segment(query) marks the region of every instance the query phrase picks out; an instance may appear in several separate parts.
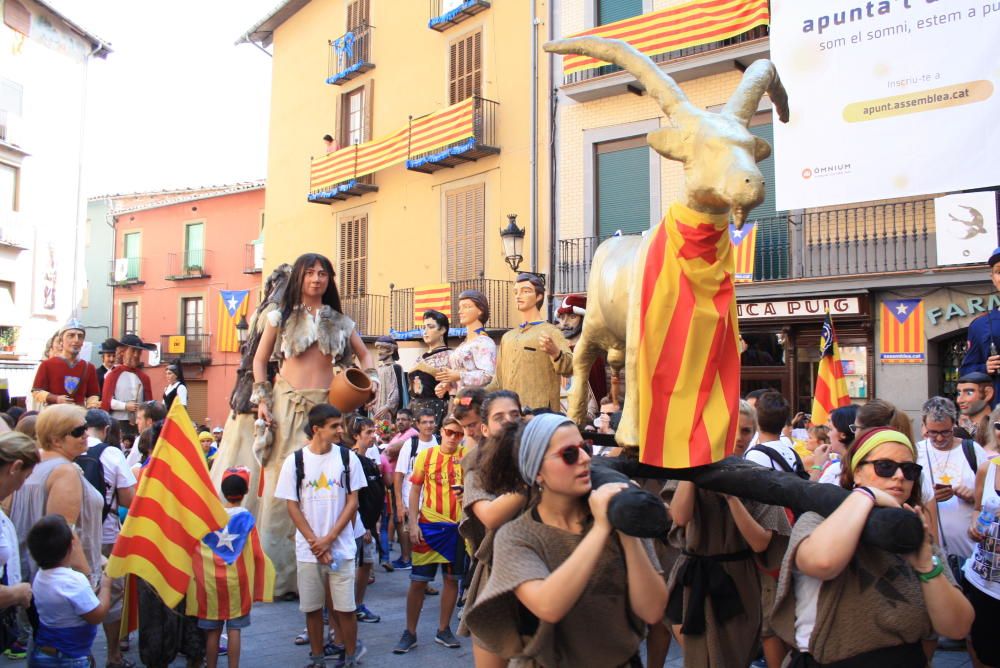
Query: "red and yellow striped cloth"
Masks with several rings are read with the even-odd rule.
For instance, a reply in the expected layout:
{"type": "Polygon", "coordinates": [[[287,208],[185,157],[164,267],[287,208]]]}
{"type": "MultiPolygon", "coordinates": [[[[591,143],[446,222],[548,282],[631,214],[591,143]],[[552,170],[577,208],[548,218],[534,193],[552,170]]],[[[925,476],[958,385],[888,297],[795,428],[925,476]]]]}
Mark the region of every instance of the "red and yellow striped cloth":
{"type": "MultiPolygon", "coordinates": [[[[657,11],[599,26],[568,37],[595,36],[625,40],[645,55],[651,56],[727,39],[748,31],[758,26],[769,24],[769,8],[767,0],[693,0],[657,11]]],[[[565,75],[599,67],[608,64],[591,57],[580,55],[565,55],[563,61],[565,75]]]]}
{"type": "Polygon", "coordinates": [[[463,470],[460,462],[466,452],[464,447],[460,446],[450,455],[443,452],[440,445],[423,451],[417,456],[411,476],[411,483],[423,486],[420,514],[428,522],[448,522],[457,523],[461,516],[461,506],[452,485],[463,485],[463,470]]]}
{"type": "Polygon", "coordinates": [[[414,120],[408,125],[382,138],[347,147],[313,160],[311,165],[310,192],[315,193],[327,191],[337,184],[367,175],[403,162],[412,156],[431,151],[474,136],[474,98],[470,97],[465,100],[433,113],[414,120]]]}
{"type": "Polygon", "coordinates": [[[416,287],[414,291],[414,327],[423,327],[424,320],[423,315],[427,310],[436,310],[447,316],[450,322],[452,318],[451,297],[451,286],[447,282],[416,287]]]}
{"type": "Polygon", "coordinates": [[[883,363],[912,364],[924,363],[926,359],[926,339],[924,327],[925,308],[922,299],[906,299],[890,300],[882,301],[881,310],[880,361],[883,363]]]}
{"type": "Polygon", "coordinates": [[[851,404],[831,314],[827,312],[824,322],[820,342],[821,358],[818,367],[811,415],[813,424],[825,424],[829,419],[829,415],[837,408],[851,404]]]}
{"type": "Polygon", "coordinates": [[[755,263],[757,227],[757,222],[748,222],[738,231],[733,224],[729,226],[730,237],[733,242],[735,263],[734,282],[739,283],[753,282],[755,263]]]}
{"type": "Polygon", "coordinates": [[[688,468],[716,462],[733,453],[740,382],[737,312],[733,279],[734,263],[727,216],[703,214],[675,202],[660,225],[652,231],[642,275],[638,372],[639,390],[640,462],[665,468],[688,468]]]}

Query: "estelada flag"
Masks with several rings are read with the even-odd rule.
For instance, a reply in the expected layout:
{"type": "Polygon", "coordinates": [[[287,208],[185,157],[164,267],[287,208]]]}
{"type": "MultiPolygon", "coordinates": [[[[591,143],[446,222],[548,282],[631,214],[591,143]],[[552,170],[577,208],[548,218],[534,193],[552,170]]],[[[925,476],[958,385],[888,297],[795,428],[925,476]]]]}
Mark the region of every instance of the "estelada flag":
{"type": "Polygon", "coordinates": [[[735,225],[730,225],[729,230],[734,249],[735,262],[734,283],[753,282],[755,263],[757,228],[756,222],[745,223],[742,229],[736,229],[735,225]]]}
{"type": "Polygon", "coordinates": [[[922,299],[883,300],[881,308],[880,360],[884,363],[910,364],[923,362],[926,358],[926,340],[924,330],[924,307],[922,299]]]}
{"type": "Polygon", "coordinates": [[[188,414],[181,402],[173,402],[157,442],[146,466],[126,519],[105,570],[111,578],[134,574],[146,580],[155,590],[168,607],[175,607],[185,595],[194,570],[193,557],[205,536],[227,525],[229,518],[210,481],[208,468],[188,414]]]}
{"type": "Polygon", "coordinates": [[[667,468],[689,468],[719,461],[733,452],[739,395],[740,373],[737,312],[733,279],[734,263],[726,215],[702,214],[675,202],[660,225],[652,231],[644,263],[638,271],[641,278],[638,373],[639,386],[630,390],[639,392],[640,462],[667,468]]]}
{"type": "Polygon", "coordinates": [[[245,316],[248,310],[249,297],[249,290],[220,290],[219,294],[218,331],[218,351],[223,352],[239,352],[240,345],[236,326],[241,318],[245,316]]]}
{"type": "Polygon", "coordinates": [[[423,326],[423,313],[428,310],[436,310],[444,314],[451,320],[452,316],[451,299],[451,286],[447,283],[441,283],[421,286],[414,289],[414,326],[419,327],[423,326]]]}
{"type": "Polygon", "coordinates": [[[269,602],[273,600],[274,570],[272,564],[263,551],[253,515],[248,511],[244,510],[233,515],[226,526],[204,538],[194,558],[194,574],[189,585],[186,600],[186,614],[205,620],[227,620],[249,614],[253,602],[269,602]]]}
{"type": "Polygon", "coordinates": [[[829,419],[830,413],[838,407],[850,405],[850,400],[831,314],[827,312],[824,322],[820,342],[821,358],[819,364],[816,381],[814,398],[812,406],[812,423],[817,424],[825,424],[829,419]]]}

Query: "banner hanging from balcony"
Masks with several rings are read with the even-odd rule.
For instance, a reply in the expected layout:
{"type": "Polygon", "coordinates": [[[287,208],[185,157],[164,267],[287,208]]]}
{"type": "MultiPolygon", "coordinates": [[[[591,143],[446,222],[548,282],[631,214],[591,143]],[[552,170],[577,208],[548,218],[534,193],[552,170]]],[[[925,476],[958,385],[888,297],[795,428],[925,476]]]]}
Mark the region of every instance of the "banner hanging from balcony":
{"type": "Polygon", "coordinates": [[[980,191],[938,197],[934,199],[935,235],[938,266],[986,263],[997,244],[997,216],[996,191],[980,191]]]}
{"type": "Polygon", "coordinates": [[[885,363],[905,364],[924,363],[926,356],[926,339],[924,331],[924,307],[922,299],[901,299],[897,300],[884,300],[881,305],[880,362],[885,363]]]}
{"type": "Polygon", "coordinates": [[[423,313],[428,310],[436,310],[446,315],[451,322],[453,316],[451,305],[451,287],[449,283],[440,283],[414,287],[414,326],[418,328],[423,326],[423,313]]]}
{"type": "Polygon", "coordinates": [[[740,231],[736,229],[734,225],[730,224],[729,229],[731,240],[734,246],[735,269],[734,276],[734,282],[739,283],[753,282],[756,248],[757,226],[756,222],[747,222],[740,231]]]}
{"type": "Polygon", "coordinates": [[[330,193],[338,185],[404,162],[410,158],[474,136],[474,108],[475,98],[471,97],[463,101],[431,114],[412,120],[408,126],[379,139],[347,147],[313,160],[311,167],[310,194],[315,195],[330,193]]]}
{"type": "MultiPolygon", "coordinates": [[[[741,34],[759,26],[768,25],[770,18],[767,0],[693,0],[658,11],[595,27],[567,37],[595,36],[625,40],[649,57],[660,54],[724,40],[741,34]]],[[[563,58],[564,76],[603,66],[608,63],[587,56],[568,55],[563,58]]]]}
{"type": "Polygon", "coordinates": [[[248,311],[249,297],[249,290],[236,290],[230,291],[220,290],[219,297],[218,351],[223,352],[239,352],[240,344],[236,326],[248,311]]]}

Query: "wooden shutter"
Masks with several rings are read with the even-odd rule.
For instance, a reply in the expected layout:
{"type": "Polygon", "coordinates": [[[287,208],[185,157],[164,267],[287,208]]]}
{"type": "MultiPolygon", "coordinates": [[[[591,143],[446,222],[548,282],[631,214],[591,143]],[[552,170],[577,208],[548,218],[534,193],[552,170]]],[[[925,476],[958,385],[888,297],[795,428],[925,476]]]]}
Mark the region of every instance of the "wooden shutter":
{"type": "Polygon", "coordinates": [[[362,134],[365,141],[370,141],[373,135],[372,130],[373,106],[373,97],[374,79],[369,79],[364,86],[363,99],[363,121],[364,125],[362,134]]]}
{"type": "Polygon", "coordinates": [[[650,228],[650,192],[649,149],[643,137],[617,142],[610,142],[597,146],[595,159],[597,175],[597,235],[602,241],[619,230],[624,234],[638,234],[650,228]]]}
{"type": "Polygon", "coordinates": [[[449,282],[481,278],[485,269],[485,187],[483,183],[465,188],[457,189],[446,194],[446,211],[445,240],[447,265],[446,270],[446,277],[449,282]]]}
{"type": "Polygon", "coordinates": [[[369,23],[369,14],[370,4],[369,0],[353,0],[347,4],[347,30],[349,31],[360,25],[369,23]]]}
{"type": "Polygon", "coordinates": [[[187,411],[192,421],[200,425],[204,425],[208,410],[208,394],[207,381],[203,380],[187,380],[186,383],[188,390],[188,398],[187,411]]]}
{"type": "Polygon", "coordinates": [[[481,95],[482,81],[481,65],[482,59],[482,31],[471,34],[449,45],[449,96],[450,104],[456,103],[474,95],[481,95]]]}
{"type": "Polygon", "coordinates": [[[367,272],[367,215],[345,217],[341,219],[340,228],[339,287],[342,297],[353,297],[366,294],[367,272]]]}

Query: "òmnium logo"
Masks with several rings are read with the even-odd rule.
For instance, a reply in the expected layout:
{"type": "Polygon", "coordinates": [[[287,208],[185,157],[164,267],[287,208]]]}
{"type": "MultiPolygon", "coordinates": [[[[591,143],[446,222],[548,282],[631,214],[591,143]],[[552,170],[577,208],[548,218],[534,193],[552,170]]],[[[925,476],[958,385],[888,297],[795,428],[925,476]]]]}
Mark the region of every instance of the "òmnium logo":
{"type": "Polygon", "coordinates": [[[851,163],[844,163],[840,164],[836,164],[808,167],[803,169],[801,173],[803,179],[818,178],[833,176],[843,175],[851,172],[852,168],[851,163]]]}

